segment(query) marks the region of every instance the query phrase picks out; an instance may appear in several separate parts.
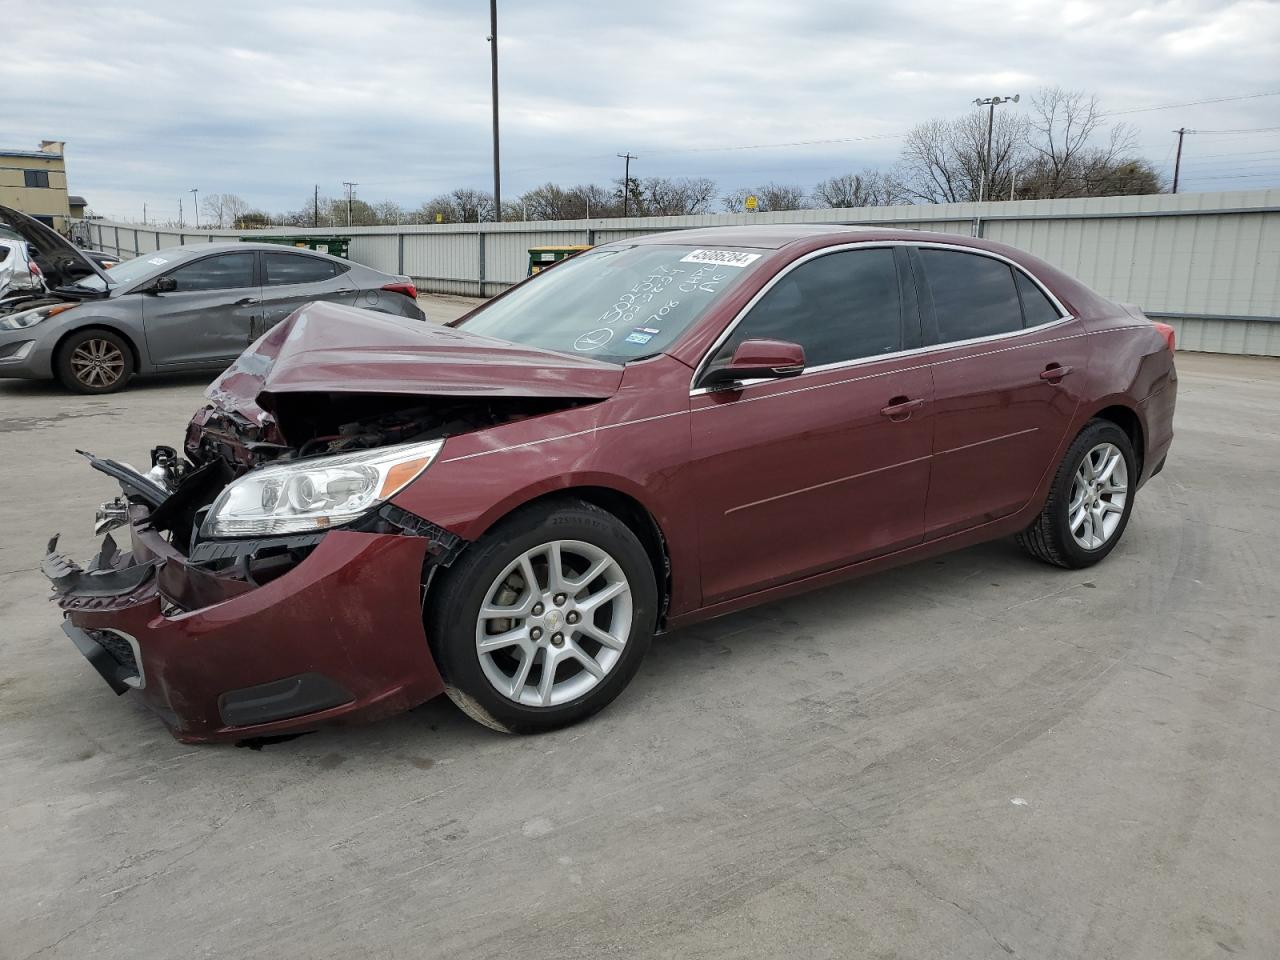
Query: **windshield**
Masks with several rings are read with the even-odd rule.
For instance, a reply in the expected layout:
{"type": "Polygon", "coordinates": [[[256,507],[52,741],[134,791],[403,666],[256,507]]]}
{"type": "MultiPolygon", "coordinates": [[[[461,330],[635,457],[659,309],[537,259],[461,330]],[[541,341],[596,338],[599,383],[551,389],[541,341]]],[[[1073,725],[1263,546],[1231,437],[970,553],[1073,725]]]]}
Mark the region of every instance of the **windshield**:
{"type": "MultiPolygon", "coordinates": [[[[106,271],[113,287],[129,286],[150,276],[170,269],[180,262],[204,251],[196,249],[178,247],[158,250],[120,263],[106,271]]],[[[103,280],[94,273],[75,284],[83,288],[102,291],[105,287],[103,280]]]]}
{"type": "Polygon", "coordinates": [[[762,257],[761,252],[741,249],[711,249],[661,244],[611,246],[586,252],[551,269],[480,310],[462,326],[472,332],[525,345],[620,363],[655,355],[668,347],[714,303],[743,279],[762,257]]]}

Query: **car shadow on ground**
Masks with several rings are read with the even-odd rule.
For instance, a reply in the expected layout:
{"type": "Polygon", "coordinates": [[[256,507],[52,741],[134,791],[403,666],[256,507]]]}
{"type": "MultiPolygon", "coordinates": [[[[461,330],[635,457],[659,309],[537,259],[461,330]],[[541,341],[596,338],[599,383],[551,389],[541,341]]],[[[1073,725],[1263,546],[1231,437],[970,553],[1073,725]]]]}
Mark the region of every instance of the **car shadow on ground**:
{"type": "MultiPolygon", "coordinates": [[[[806,655],[806,645],[814,642],[815,621],[846,624],[849,644],[863,643],[863,624],[904,603],[931,604],[954,602],[974,590],[974,585],[1015,587],[1024,578],[1043,577],[1046,567],[1028,558],[1011,539],[1003,539],[757,607],[658,636],[632,684],[603,713],[573,728],[522,738],[550,748],[563,736],[573,738],[591,723],[644,723],[645,713],[670,709],[663,702],[670,698],[687,699],[700,674],[711,684],[710,673],[727,671],[747,676],[778,668],[783,660],[806,655]]],[[[311,762],[359,757],[361,765],[428,753],[459,757],[467,751],[510,743],[513,739],[468,719],[444,695],[403,714],[369,724],[330,727],[283,742],[242,744],[282,757],[311,762]]],[[[884,640],[881,634],[870,633],[865,639],[884,640]]],[[[722,676],[713,682],[734,684],[722,676]]]]}
{"type": "Polygon", "coordinates": [[[170,373],[133,379],[123,391],[106,394],[79,394],[67,389],[55,380],[7,379],[0,380],[0,398],[7,396],[16,398],[47,397],[62,398],[68,400],[112,397],[127,393],[140,393],[159,389],[188,386],[201,386],[210,383],[217,376],[217,372],[203,371],[184,373],[170,373]]]}

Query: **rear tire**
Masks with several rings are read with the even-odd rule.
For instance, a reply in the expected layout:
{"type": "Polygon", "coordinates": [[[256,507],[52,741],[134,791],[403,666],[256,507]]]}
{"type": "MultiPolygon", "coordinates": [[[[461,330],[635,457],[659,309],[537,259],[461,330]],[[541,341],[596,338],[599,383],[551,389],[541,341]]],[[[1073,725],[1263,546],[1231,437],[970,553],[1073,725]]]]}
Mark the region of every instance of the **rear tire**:
{"type": "Polygon", "coordinates": [[[450,699],[473,719],[503,733],[533,733],[571,725],[596,713],[617,697],[634,676],[651,641],[656,624],[657,590],[652,564],[638,537],[612,513],[582,501],[565,500],[536,505],[502,522],[466,550],[433,584],[426,617],[428,635],[450,699]]]}
{"type": "Polygon", "coordinates": [[[1132,510],[1138,477],[1136,457],[1129,436],[1114,423],[1104,420],[1091,420],[1067,449],[1052,482],[1047,500],[1038,518],[1016,538],[1018,543],[1031,555],[1047,563],[1070,569],[1086,568],[1105,558],[1118,543],[1126,527],[1132,510]]]}
{"type": "Polygon", "coordinates": [[[55,358],[55,372],[59,381],[69,390],[82,394],[104,394],[118,391],[126,387],[134,372],[133,351],[122,337],[105,329],[91,328],[73,332],[60,347],[55,358]]]}

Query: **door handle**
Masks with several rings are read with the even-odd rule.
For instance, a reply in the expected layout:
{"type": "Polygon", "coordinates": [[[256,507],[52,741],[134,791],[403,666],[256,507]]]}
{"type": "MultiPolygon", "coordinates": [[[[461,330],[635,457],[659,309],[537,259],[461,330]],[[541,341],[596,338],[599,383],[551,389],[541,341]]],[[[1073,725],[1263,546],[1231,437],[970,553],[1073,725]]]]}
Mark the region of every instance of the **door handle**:
{"type": "Polygon", "coordinates": [[[906,419],[912,411],[925,406],[926,400],[920,398],[914,399],[908,399],[904,397],[894,397],[890,403],[881,409],[881,414],[892,419],[906,419]]]}
{"type": "Polygon", "coordinates": [[[1072,372],[1072,367],[1054,363],[1049,365],[1040,374],[1040,379],[1050,383],[1058,383],[1063,378],[1072,372]]]}
{"type": "Polygon", "coordinates": [[[258,303],[262,302],[258,299],[247,297],[237,301],[232,305],[239,307],[258,304],[258,303]]]}

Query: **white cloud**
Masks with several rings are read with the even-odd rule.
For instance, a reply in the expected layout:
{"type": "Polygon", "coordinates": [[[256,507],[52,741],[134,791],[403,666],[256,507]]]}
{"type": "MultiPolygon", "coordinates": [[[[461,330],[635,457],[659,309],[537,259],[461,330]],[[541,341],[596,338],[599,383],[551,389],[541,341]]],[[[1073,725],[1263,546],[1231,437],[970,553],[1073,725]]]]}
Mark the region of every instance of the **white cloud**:
{"type": "MultiPolygon", "coordinates": [[[[1096,92],[1112,110],[1279,89],[1280,7],[1272,3],[1177,0],[1132,6],[1087,2],[960,3],[924,0],[894,3],[652,0],[644,5],[584,4],[577,0],[500,0],[504,194],[550,179],[573,182],[618,176],[616,152],[638,153],[637,173],[713,175],[727,188],[764,179],[811,182],[846,169],[893,162],[899,142],[889,139],[766,150],[708,150],[733,145],[893,135],[928,117],[960,114],[979,95],[1022,93],[1053,84],[1096,92]]],[[[30,146],[44,138],[66,139],[73,188],[102,212],[137,217],[144,200],[162,216],[194,185],[207,192],[235,192],[270,210],[300,207],[315,184],[335,196],[343,179],[357,180],[366,199],[392,197],[410,204],[457,185],[486,187],[490,179],[488,20],[484,3],[372,0],[356,7],[346,2],[184,4],[141,2],[112,6],[45,0],[38,17],[8,19],[0,88],[6,90],[5,146],[30,146]]],[[[1174,127],[1232,128],[1277,125],[1280,97],[1130,115],[1149,158],[1163,163],[1174,127]]],[[[1280,160],[1248,164],[1231,155],[1280,147],[1280,136],[1190,140],[1186,150],[1191,189],[1265,186],[1280,160]]]]}

